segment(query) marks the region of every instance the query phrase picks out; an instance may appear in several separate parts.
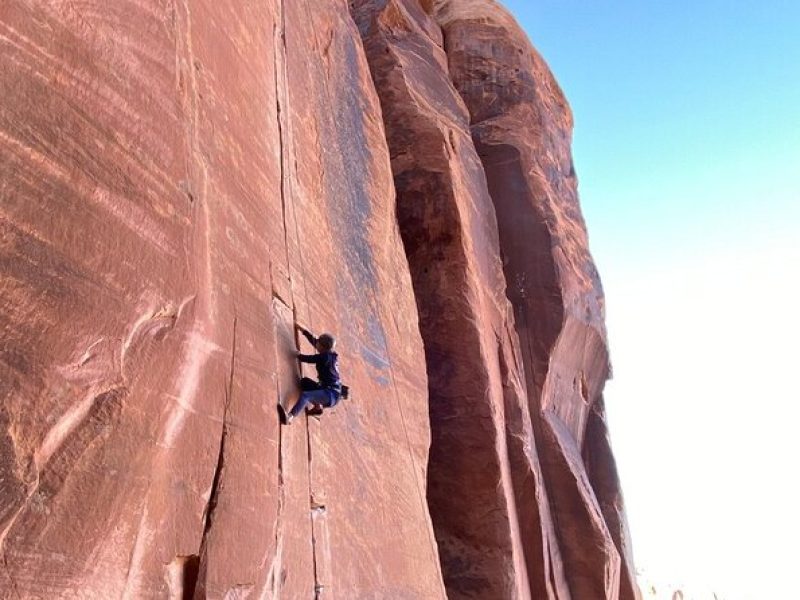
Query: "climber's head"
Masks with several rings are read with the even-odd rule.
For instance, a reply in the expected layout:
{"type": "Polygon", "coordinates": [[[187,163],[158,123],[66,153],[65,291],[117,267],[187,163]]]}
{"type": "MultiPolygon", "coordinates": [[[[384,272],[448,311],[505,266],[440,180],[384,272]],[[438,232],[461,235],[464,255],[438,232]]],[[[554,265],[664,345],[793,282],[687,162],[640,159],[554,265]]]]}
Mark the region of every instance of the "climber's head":
{"type": "Polygon", "coordinates": [[[331,334],[325,333],[320,335],[317,341],[316,347],[318,352],[322,353],[325,352],[329,352],[333,350],[335,346],[335,339],[331,334]]]}

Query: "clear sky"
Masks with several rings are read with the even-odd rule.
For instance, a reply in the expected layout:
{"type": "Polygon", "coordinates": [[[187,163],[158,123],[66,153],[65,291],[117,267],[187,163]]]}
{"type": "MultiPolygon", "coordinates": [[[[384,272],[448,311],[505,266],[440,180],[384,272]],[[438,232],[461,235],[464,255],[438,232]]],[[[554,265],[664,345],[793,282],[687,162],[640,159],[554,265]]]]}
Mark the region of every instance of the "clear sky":
{"type": "Polygon", "coordinates": [[[572,105],[576,123],[574,153],[591,247],[605,284],[614,379],[606,386],[613,440],[625,491],[637,565],[657,581],[685,582],[696,589],[714,589],[726,600],[800,599],[796,576],[800,554],[800,252],[800,2],[724,0],[505,0],[555,73],[572,105]]]}

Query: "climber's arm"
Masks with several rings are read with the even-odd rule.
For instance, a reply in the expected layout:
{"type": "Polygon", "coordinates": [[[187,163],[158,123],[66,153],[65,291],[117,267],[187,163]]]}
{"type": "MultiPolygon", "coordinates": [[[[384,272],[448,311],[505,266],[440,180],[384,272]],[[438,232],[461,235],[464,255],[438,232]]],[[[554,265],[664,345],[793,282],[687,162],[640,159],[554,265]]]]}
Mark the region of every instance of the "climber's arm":
{"type": "Polygon", "coordinates": [[[314,364],[317,362],[317,357],[320,356],[315,354],[313,355],[309,355],[298,353],[297,357],[300,362],[314,364]]]}
{"type": "Polygon", "coordinates": [[[313,334],[303,327],[297,324],[297,328],[309,342],[312,346],[316,346],[317,340],[313,335],[313,334]]]}

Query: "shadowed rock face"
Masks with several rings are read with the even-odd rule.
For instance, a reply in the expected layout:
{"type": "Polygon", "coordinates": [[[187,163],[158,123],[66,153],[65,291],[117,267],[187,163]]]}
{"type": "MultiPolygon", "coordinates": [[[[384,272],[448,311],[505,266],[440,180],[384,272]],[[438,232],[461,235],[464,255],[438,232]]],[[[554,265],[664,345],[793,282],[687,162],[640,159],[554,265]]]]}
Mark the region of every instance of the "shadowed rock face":
{"type": "Polygon", "coordinates": [[[469,113],[449,78],[441,30],[415,0],[366,0],[355,2],[353,12],[365,42],[365,49],[381,101],[397,191],[397,215],[412,274],[426,353],[432,437],[427,496],[450,598],[544,598],[549,585],[549,556],[544,551],[544,541],[553,535],[549,518],[542,524],[541,513],[547,514],[547,503],[537,504],[537,496],[544,497],[528,409],[526,385],[500,258],[497,224],[484,172],[469,131],[469,113]]]}
{"type": "MultiPolygon", "coordinates": [[[[436,2],[436,17],[445,32],[450,74],[470,112],[472,135],[482,162],[497,215],[504,269],[521,345],[535,435],[569,589],[573,598],[634,598],[638,592],[632,577],[632,565],[624,520],[620,518],[622,500],[610,450],[600,441],[606,438],[605,422],[598,404],[609,370],[601,284],[588,251],[586,232],[578,203],[577,184],[570,152],[572,117],[565,99],[551,73],[511,16],[494,0],[440,0],[436,2]],[[601,498],[594,491],[592,478],[603,486],[601,498]],[[584,459],[593,466],[588,473],[584,459]],[[591,440],[586,438],[589,420],[591,440]]],[[[559,586],[556,598],[568,593],[559,586]]]]}
{"type": "Polygon", "coordinates": [[[5,1],[0,13],[0,597],[219,598],[634,598],[629,544],[601,395],[608,368],[600,285],[589,256],[569,152],[571,117],[552,76],[508,15],[491,0],[442,2],[410,0],[267,0],[255,4],[205,0],[60,3],[5,1]],[[297,398],[296,323],[338,334],[343,375],[354,397],[323,416],[280,428],[274,406],[297,398]]]}

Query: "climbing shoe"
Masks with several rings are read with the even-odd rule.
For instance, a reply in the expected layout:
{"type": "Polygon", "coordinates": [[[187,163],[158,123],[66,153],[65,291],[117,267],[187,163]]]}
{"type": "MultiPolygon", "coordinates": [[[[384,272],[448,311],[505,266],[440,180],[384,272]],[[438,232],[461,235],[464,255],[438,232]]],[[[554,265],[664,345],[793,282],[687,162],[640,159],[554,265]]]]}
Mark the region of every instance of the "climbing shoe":
{"type": "Polygon", "coordinates": [[[284,425],[289,425],[294,418],[292,414],[287,412],[284,407],[280,404],[278,404],[278,410],[281,421],[284,425]]]}
{"type": "Polygon", "coordinates": [[[314,406],[316,407],[306,409],[307,415],[311,416],[315,416],[322,415],[323,413],[323,408],[320,406],[314,406]]]}

